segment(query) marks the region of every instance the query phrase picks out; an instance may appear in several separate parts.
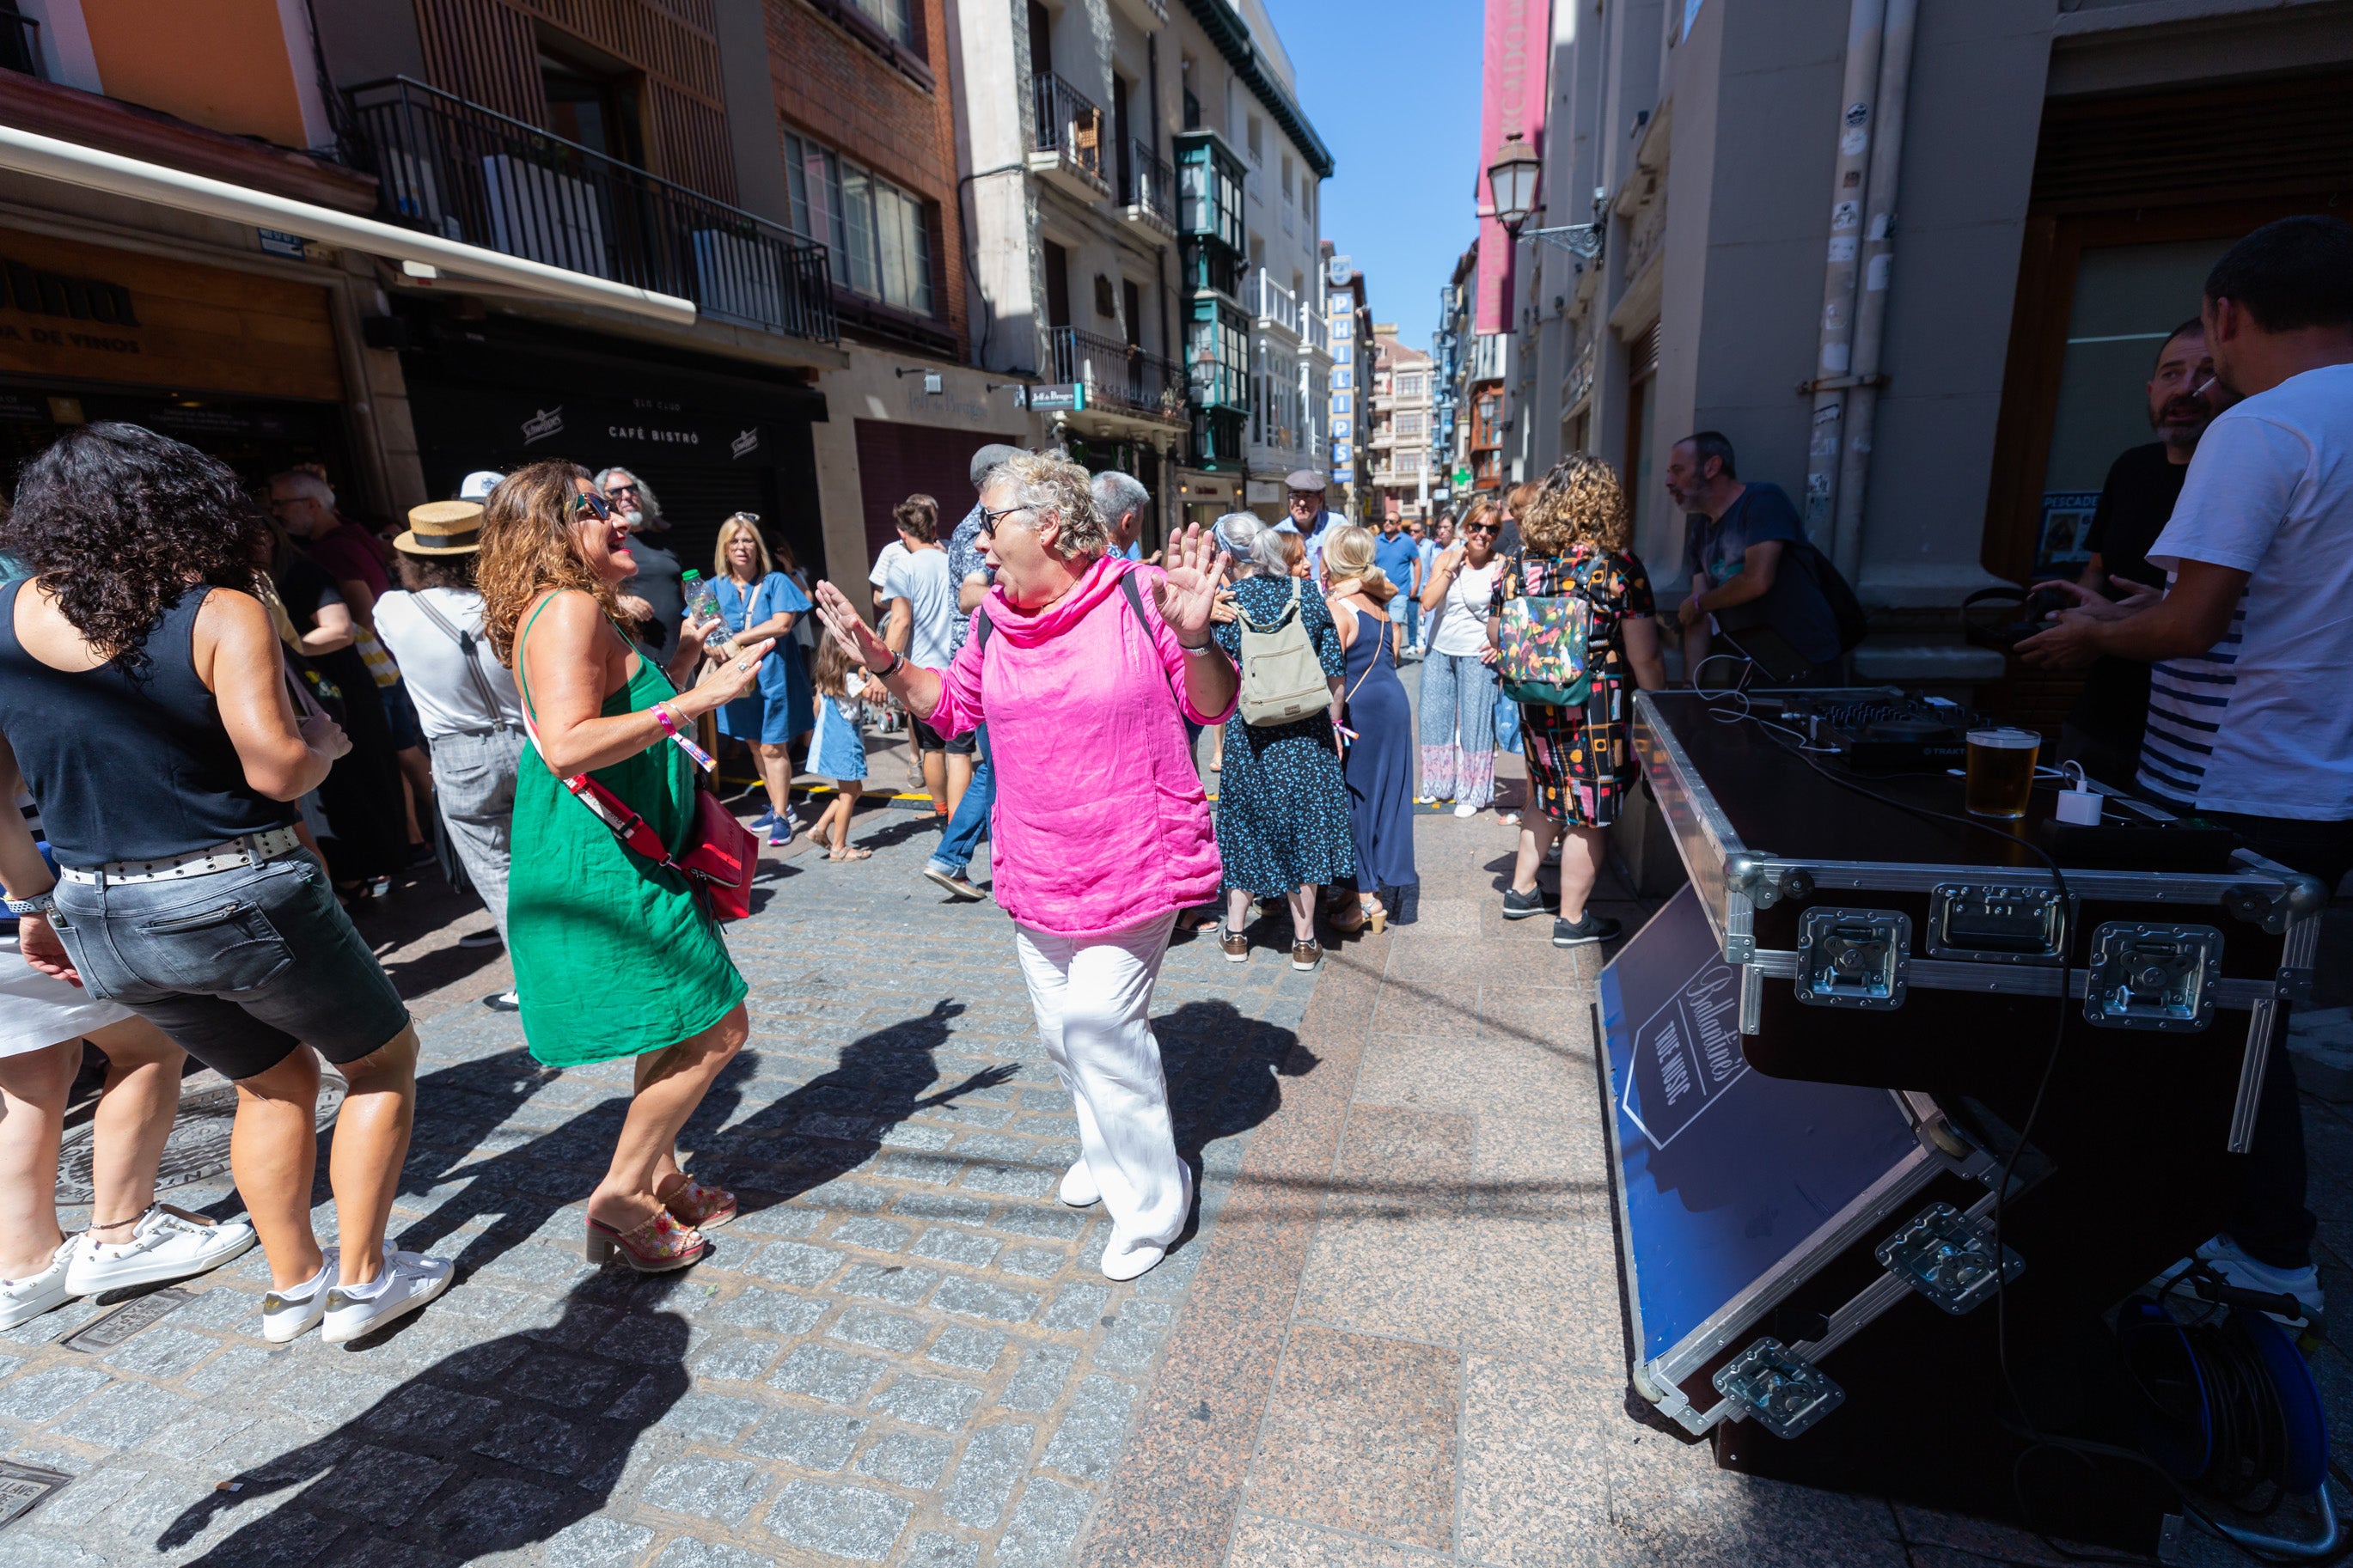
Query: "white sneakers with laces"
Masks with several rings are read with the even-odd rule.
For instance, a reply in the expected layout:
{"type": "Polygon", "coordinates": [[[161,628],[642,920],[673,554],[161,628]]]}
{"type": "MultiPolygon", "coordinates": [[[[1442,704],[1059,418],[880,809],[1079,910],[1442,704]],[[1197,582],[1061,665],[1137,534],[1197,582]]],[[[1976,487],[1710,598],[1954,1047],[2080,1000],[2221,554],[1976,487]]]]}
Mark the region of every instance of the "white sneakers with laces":
{"type": "Polygon", "coordinates": [[[357,1340],[427,1304],[448,1289],[454,1277],[454,1267],[447,1260],[396,1249],[388,1242],[385,1243],[383,1268],[375,1279],[362,1285],[337,1285],[326,1289],[322,1337],[327,1343],[343,1343],[357,1340]]]}
{"type": "Polygon", "coordinates": [[[67,1279],[69,1266],[78,1250],[79,1237],[69,1237],[57,1248],[47,1268],[37,1273],[15,1280],[0,1280],[0,1330],[13,1329],[66,1303],[74,1294],[68,1287],[67,1279]]]}
{"type": "Polygon", "coordinates": [[[339,1248],[324,1247],[322,1268],[311,1279],[301,1286],[283,1291],[273,1289],[265,1294],[263,1304],[263,1337],[269,1343],[288,1343],[321,1321],[326,1310],[328,1294],[338,1270],[339,1248]]]}
{"type": "Polygon", "coordinates": [[[95,1232],[84,1232],[73,1246],[63,1285],[68,1295],[80,1296],[187,1278],[207,1272],[243,1254],[256,1244],[255,1231],[248,1219],[217,1222],[171,1205],[158,1203],[138,1219],[127,1240],[118,1243],[99,1243],[95,1232]]]}
{"type": "MultiPolygon", "coordinates": [[[[2193,1257],[2207,1264],[2228,1284],[2245,1289],[2294,1297],[2316,1324],[2325,1314],[2325,1299],[2316,1267],[2309,1265],[2295,1270],[2265,1264],[2243,1252],[2227,1235],[2219,1235],[2200,1245],[2193,1257]]],[[[2194,1300],[2196,1295],[2187,1278],[2192,1260],[2185,1259],[2159,1274],[2150,1284],[2161,1293],[2170,1292],[2194,1300]]],[[[2274,1312],[2274,1321],[2288,1321],[2274,1312]]]]}

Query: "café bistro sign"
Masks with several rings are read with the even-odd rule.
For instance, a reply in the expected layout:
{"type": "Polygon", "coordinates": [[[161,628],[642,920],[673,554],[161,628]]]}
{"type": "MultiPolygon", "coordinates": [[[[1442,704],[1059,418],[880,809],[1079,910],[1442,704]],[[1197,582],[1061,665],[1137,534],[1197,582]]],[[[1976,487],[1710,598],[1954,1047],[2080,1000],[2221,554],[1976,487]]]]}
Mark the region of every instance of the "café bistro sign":
{"type": "Polygon", "coordinates": [[[702,429],[680,420],[675,414],[649,416],[644,409],[579,407],[567,418],[566,404],[531,407],[519,417],[519,437],[523,447],[534,447],[567,434],[601,442],[664,447],[710,450],[713,458],[723,447],[730,459],[740,460],[756,456],[762,445],[760,426],[702,429]]]}

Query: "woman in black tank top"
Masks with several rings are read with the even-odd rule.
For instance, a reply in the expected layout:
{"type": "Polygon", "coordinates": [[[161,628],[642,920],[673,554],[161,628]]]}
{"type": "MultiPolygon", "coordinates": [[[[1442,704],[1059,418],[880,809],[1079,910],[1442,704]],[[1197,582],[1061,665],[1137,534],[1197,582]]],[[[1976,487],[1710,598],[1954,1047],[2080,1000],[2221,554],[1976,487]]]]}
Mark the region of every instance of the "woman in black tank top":
{"type": "Polygon", "coordinates": [[[21,767],[64,875],[22,932],[28,958],[139,1014],[241,1088],[231,1168],[269,1259],[273,1288],[263,1308],[264,1336],[280,1343],[322,1321],[329,1341],[352,1340],[437,1296],[451,1278],[447,1263],[391,1250],[382,1239],[412,1120],[417,1040],[399,997],[293,830],[296,800],[318,787],[349,743],[331,719],[299,710],[253,565],[267,527],[225,464],[133,425],[99,424],[75,428],[26,467],[0,543],[37,574],[0,589],[0,743],[21,767]],[[338,1122],[335,1184],[342,1231],[340,1258],[322,1255],[309,1217],[321,1055],[339,1066],[351,1089],[338,1122]]]}

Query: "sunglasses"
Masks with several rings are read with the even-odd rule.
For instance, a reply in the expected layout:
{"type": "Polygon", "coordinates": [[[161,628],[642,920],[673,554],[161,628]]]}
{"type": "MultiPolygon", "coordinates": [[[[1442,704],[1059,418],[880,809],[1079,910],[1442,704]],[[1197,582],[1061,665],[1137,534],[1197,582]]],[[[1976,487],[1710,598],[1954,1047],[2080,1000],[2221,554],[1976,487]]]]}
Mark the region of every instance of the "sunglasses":
{"type": "Polygon", "coordinates": [[[591,512],[601,521],[610,521],[614,514],[613,509],[603,495],[592,489],[585,492],[575,491],[573,505],[575,511],[585,511],[591,512]]]}
{"type": "Polygon", "coordinates": [[[608,496],[616,496],[623,493],[637,494],[640,491],[638,483],[623,481],[608,483],[604,493],[608,496]]]}
{"type": "Polygon", "coordinates": [[[1498,528],[1492,524],[1467,524],[1462,531],[1468,533],[1485,534],[1493,534],[1499,531],[1498,528]]]}

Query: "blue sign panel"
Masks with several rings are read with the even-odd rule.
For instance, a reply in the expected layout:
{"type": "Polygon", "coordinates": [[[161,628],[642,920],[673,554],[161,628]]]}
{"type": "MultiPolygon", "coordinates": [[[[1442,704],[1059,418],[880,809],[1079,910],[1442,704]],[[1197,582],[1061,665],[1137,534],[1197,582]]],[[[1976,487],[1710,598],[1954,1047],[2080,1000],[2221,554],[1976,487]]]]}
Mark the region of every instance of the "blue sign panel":
{"type": "Polygon", "coordinates": [[[1687,885],[1602,969],[1599,988],[1633,1299],[1646,1363],[1672,1349],[1755,1283],[1778,1272],[1812,1234],[1920,1150],[1907,1121],[1885,1089],[1777,1079],[1747,1068],[1737,1033],[1738,968],[1726,963],[1695,892],[1687,885]]]}

